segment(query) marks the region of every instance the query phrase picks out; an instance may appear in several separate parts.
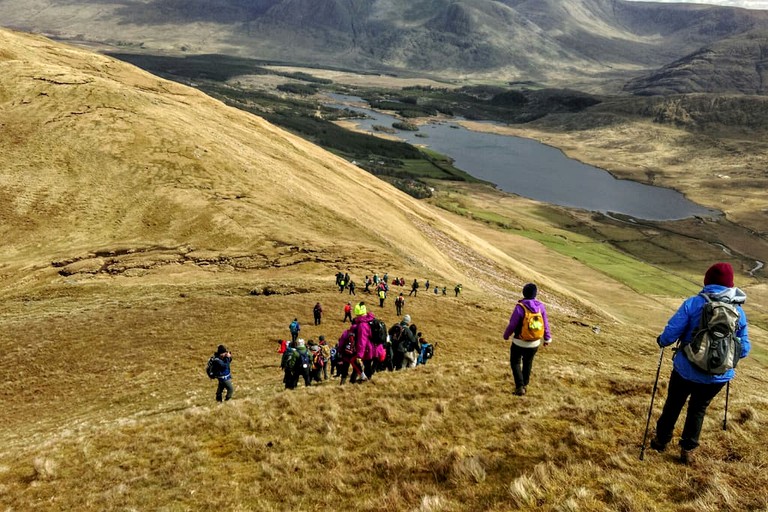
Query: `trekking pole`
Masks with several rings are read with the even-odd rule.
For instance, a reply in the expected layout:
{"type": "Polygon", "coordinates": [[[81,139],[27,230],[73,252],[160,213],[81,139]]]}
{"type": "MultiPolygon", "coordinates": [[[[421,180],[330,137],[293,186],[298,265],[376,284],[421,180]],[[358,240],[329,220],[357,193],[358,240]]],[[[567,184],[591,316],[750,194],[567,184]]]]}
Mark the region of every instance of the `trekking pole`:
{"type": "Polygon", "coordinates": [[[639,460],[643,460],[649,428],[653,407],[654,400],[660,374],[660,370],[663,362],[664,347],[661,347],[658,368],[657,366],[657,371],[652,393],[650,405],[643,440],[639,460]]]}
{"type": "Polygon", "coordinates": [[[727,415],[729,399],[730,381],[728,381],[726,385],[726,396],[725,407],[723,423],[722,429],[725,430],[723,431],[727,430],[727,415]]]}

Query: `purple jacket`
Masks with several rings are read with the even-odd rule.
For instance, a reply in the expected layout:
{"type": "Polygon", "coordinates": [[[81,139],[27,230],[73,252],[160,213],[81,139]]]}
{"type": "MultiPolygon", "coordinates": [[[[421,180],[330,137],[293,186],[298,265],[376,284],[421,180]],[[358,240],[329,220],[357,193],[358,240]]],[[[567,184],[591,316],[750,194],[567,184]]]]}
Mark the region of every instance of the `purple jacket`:
{"type": "Polygon", "coordinates": [[[365,360],[369,360],[373,359],[373,345],[371,341],[371,329],[368,322],[374,319],[375,315],[372,313],[366,313],[365,315],[359,316],[353,319],[350,330],[355,333],[357,342],[357,357],[365,360]]]}
{"type": "MultiPolygon", "coordinates": [[[[515,307],[503,336],[503,340],[508,340],[511,336],[518,337],[522,326],[522,321],[524,317],[524,311],[522,306],[518,303],[515,307]]],[[[535,299],[523,299],[520,301],[533,312],[541,313],[543,318],[545,331],[543,339],[546,342],[550,340],[551,336],[546,309],[543,303],[535,299]]]]}

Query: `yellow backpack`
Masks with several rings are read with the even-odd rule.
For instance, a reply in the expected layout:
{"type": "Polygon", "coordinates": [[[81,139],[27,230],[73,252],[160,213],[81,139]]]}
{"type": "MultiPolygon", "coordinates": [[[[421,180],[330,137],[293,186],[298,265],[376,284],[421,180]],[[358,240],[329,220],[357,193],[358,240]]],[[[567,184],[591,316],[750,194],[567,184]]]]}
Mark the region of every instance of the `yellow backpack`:
{"type": "Polygon", "coordinates": [[[541,339],[544,335],[544,322],[542,314],[537,312],[532,311],[521,302],[519,302],[524,311],[524,315],[521,326],[519,338],[524,341],[535,341],[541,339]]]}

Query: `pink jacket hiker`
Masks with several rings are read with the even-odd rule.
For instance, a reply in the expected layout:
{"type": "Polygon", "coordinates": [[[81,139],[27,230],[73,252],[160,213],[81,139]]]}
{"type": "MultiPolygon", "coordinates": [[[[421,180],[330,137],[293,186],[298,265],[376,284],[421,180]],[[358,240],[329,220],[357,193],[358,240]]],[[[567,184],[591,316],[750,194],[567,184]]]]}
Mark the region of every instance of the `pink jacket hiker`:
{"type": "Polygon", "coordinates": [[[373,357],[373,345],[371,341],[371,330],[369,322],[375,318],[374,313],[367,313],[365,314],[354,318],[350,330],[355,333],[357,342],[357,357],[364,360],[371,360],[373,357]]]}

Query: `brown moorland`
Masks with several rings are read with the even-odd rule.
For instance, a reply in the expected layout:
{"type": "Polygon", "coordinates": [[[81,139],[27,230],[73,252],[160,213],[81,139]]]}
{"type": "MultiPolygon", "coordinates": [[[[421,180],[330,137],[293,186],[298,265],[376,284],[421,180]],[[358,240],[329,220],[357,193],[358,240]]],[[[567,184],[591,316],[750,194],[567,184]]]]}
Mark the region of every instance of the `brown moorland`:
{"type": "MultiPolygon", "coordinates": [[[[230,108],[194,90],[158,78],[115,60],[32,36],[0,30],[0,363],[5,368],[0,396],[0,504],[6,510],[316,510],[324,506],[357,510],[765,510],[768,450],[763,441],[767,418],[764,331],[753,328],[754,355],[742,363],[730,394],[728,430],[722,431],[723,396],[716,398],[705,423],[699,463],[682,467],[671,453],[638,455],[659,354],[653,340],[682,297],[696,291],[703,269],[697,259],[659,294],[643,293],[529,237],[416,201],[354,166],[251,115],[230,108]],[[428,365],[412,370],[377,375],[371,384],[339,386],[333,381],[287,393],[282,388],[276,348],[293,316],[304,322],[303,337],[337,337],[342,330],[341,307],[346,300],[371,298],[338,294],[332,274],[348,269],[356,280],[378,271],[465,290],[459,298],[420,292],[404,308],[438,349],[428,365]],[[553,322],[554,343],[537,356],[530,393],[514,398],[507,362],[508,345],[500,336],[523,282],[537,281],[553,322]],[[235,400],[218,406],[202,366],[219,342],[234,351],[235,400]],[[327,309],[322,326],[310,326],[311,306],[319,300],[327,309]]],[[[473,204],[494,209],[541,233],[563,236],[545,207],[519,198],[481,193],[470,197],[473,204]]],[[[649,281],[667,281],[665,271],[616,257],[615,266],[644,272],[649,281]]],[[[739,284],[760,298],[763,284],[739,272],[739,284]]],[[[389,324],[396,321],[391,296],[384,308],[370,307],[389,324]]],[[[655,415],[665,394],[670,361],[665,358],[655,415]]]]}

